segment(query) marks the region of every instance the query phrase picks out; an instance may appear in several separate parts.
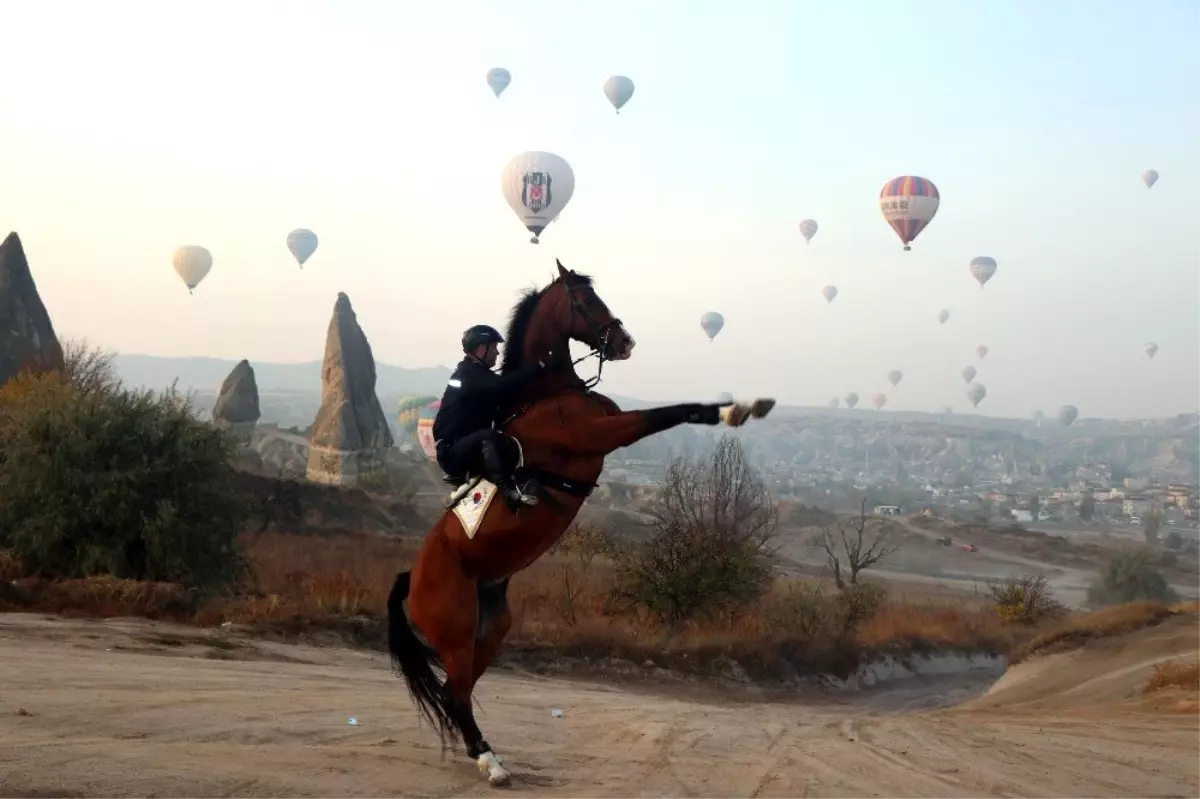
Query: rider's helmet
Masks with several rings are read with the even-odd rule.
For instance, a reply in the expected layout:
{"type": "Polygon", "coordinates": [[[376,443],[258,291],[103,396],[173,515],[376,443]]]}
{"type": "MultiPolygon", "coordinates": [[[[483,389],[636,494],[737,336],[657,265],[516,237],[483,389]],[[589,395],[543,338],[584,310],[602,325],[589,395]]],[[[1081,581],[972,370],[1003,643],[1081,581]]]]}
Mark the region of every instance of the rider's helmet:
{"type": "Polygon", "coordinates": [[[504,339],[497,330],[487,325],[476,325],[466,330],[462,337],[462,345],[464,353],[471,354],[478,346],[503,343],[504,339]]]}

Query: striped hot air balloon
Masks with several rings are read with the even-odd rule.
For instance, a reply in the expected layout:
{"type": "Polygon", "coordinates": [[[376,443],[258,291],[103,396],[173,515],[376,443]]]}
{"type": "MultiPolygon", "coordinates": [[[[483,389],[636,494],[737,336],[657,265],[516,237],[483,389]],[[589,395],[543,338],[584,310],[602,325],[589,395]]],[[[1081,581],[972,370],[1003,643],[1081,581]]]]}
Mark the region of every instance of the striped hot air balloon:
{"type": "Polygon", "coordinates": [[[899,236],[906,251],[911,249],[910,244],[925,228],[934,217],[939,207],[940,197],[937,187],[927,179],[915,176],[903,176],[892,179],[884,185],[880,193],[880,207],[885,220],[899,236]]]}

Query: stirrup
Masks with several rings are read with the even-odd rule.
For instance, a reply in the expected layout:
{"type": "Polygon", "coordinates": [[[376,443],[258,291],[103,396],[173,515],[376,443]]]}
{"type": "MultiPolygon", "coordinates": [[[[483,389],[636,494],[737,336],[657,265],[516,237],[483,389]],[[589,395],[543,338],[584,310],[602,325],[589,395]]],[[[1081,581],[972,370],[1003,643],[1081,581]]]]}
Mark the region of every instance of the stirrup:
{"type": "Polygon", "coordinates": [[[505,497],[514,503],[527,506],[534,506],[538,504],[539,498],[536,494],[530,493],[526,493],[522,488],[515,485],[511,485],[503,490],[505,497]]]}

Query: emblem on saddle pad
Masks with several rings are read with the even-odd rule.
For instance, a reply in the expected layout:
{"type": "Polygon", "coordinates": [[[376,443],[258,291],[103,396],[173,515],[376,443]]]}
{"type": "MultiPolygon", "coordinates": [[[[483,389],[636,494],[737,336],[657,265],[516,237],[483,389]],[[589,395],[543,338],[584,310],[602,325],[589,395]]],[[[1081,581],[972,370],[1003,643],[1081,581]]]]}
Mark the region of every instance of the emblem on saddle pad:
{"type": "Polygon", "coordinates": [[[464,531],[469,539],[473,539],[478,527],[497,492],[496,486],[489,481],[481,479],[478,484],[457,502],[453,510],[462,525],[464,531]]]}

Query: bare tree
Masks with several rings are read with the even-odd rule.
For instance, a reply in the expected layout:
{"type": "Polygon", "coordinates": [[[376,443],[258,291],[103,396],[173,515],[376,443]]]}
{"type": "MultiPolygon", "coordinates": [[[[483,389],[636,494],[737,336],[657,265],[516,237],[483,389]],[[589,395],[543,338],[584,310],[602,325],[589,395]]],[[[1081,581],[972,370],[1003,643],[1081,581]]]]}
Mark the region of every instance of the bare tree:
{"type": "Polygon", "coordinates": [[[84,339],[68,339],[62,343],[64,362],[63,376],[78,391],[85,396],[111,392],[120,386],[121,382],[117,374],[115,362],[115,353],[93,347],[84,339]]]}
{"type": "Polygon", "coordinates": [[[836,533],[828,527],[824,528],[817,540],[825,552],[828,566],[838,588],[844,590],[850,585],[856,585],[859,574],[895,552],[902,542],[897,533],[898,527],[884,520],[869,520],[865,510],[867,501],[864,497],[861,507],[860,516],[856,523],[848,525],[839,519],[836,523],[836,533]]]}

